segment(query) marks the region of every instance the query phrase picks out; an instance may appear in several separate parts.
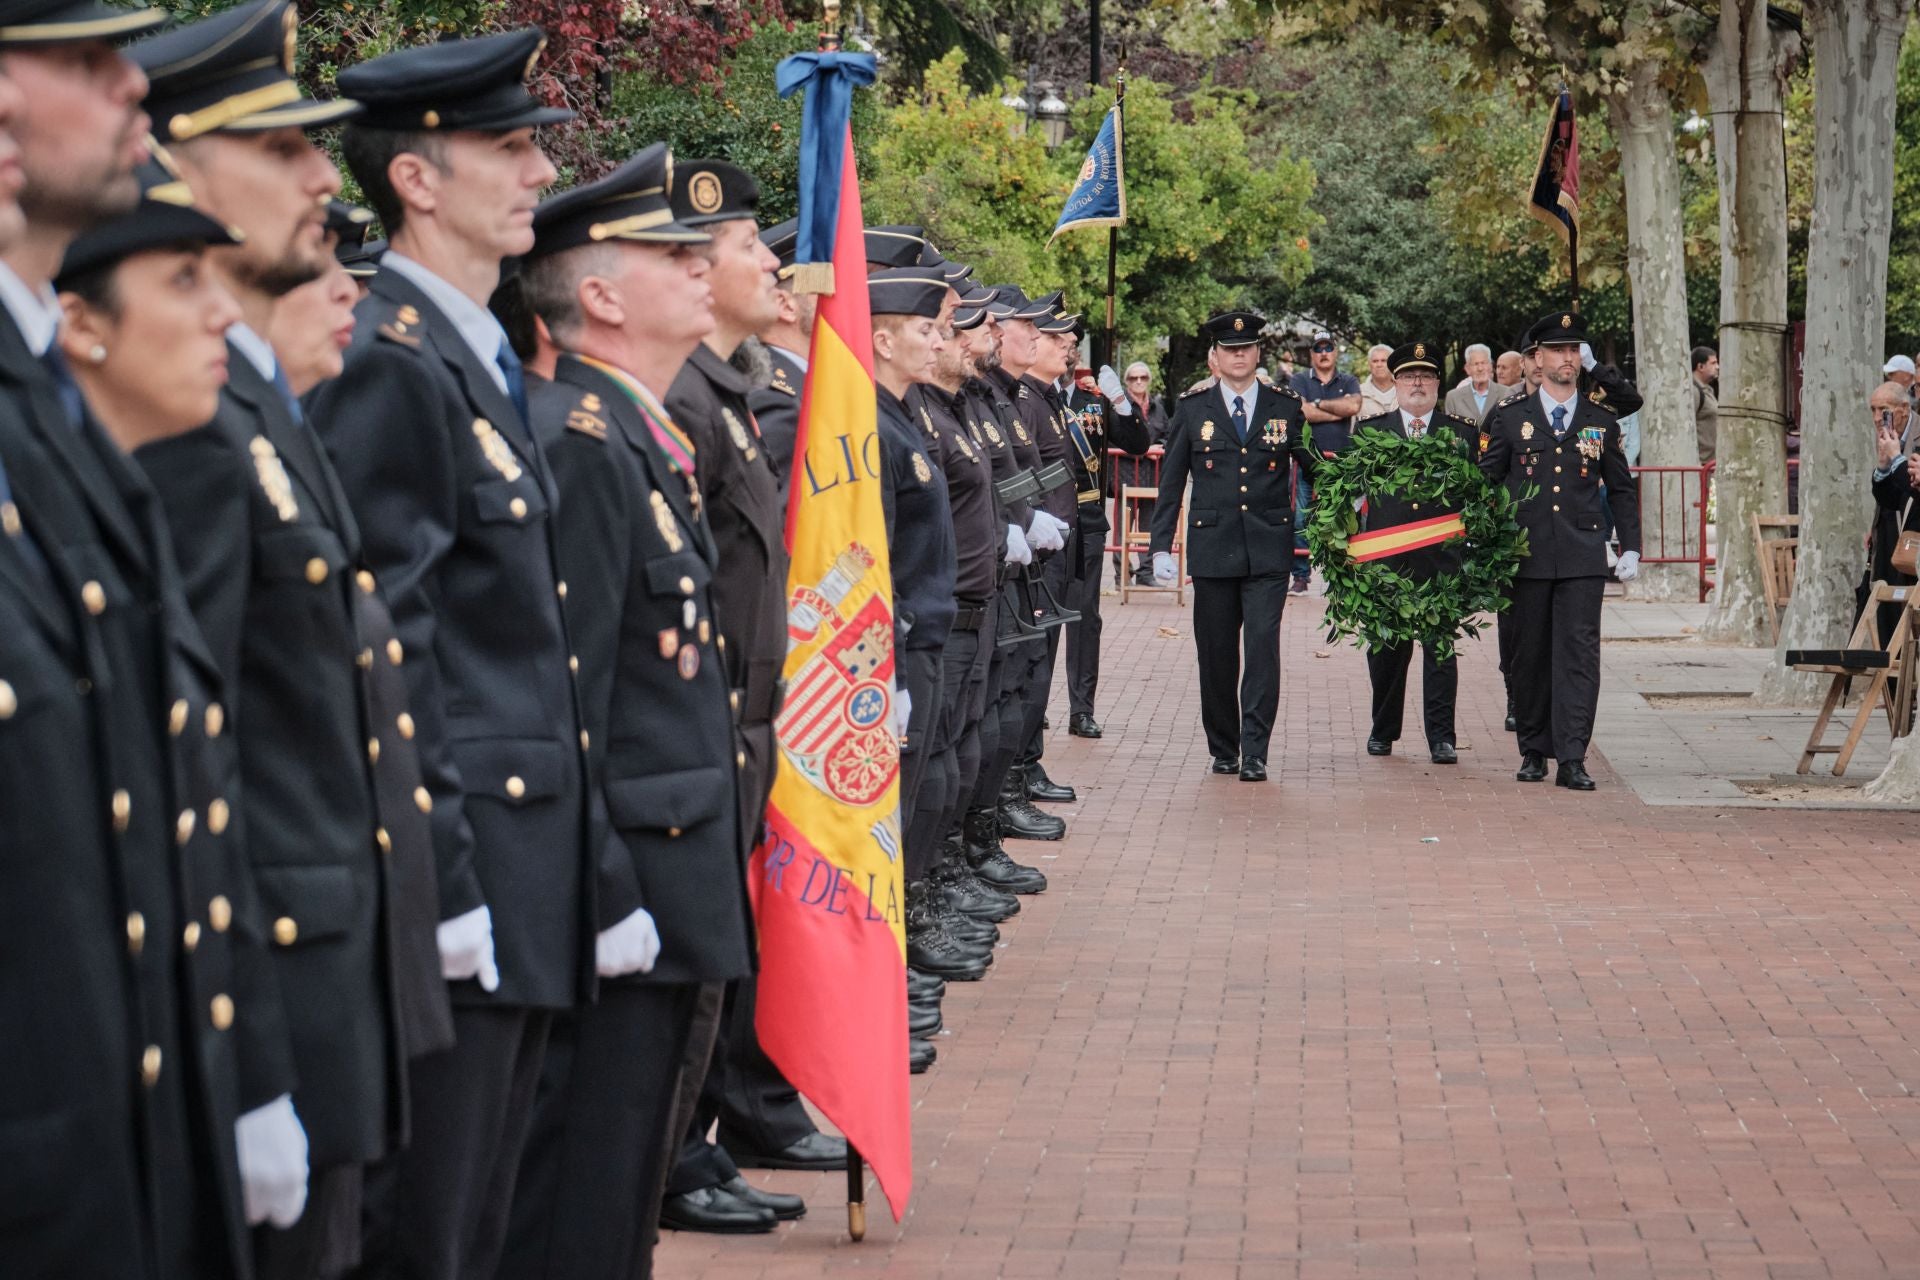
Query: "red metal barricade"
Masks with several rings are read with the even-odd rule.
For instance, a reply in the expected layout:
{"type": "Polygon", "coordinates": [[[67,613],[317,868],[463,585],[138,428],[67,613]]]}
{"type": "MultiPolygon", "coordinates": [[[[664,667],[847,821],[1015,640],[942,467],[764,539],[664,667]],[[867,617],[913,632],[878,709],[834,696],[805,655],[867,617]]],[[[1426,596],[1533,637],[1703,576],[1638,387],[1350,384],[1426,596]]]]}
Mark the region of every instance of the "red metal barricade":
{"type": "Polygon", "coordinates": [[[1716,561],[1708,539],[1709,513],[1712,488],[1713,463],[1691,466],[1640,466],[1631,468],[1638,484],[1642,549],[1641,564],[1695,564],[1699,600],[1704,603],[1711,585],[1710,573],[1716,561]]]}

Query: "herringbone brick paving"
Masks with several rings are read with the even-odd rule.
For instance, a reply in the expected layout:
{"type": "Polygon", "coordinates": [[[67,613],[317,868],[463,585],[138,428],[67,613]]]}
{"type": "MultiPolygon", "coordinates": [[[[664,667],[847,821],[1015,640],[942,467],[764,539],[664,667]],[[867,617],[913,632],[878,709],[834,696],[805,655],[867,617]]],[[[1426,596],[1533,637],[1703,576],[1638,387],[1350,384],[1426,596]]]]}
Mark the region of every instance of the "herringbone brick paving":
{"type": "Polygon", "coordinates": [[[1662,1280],[1920,1275],[1920,1155],[1917,854],[1914,815],[1644,806],[1594,758],[1594,795],[1514,783],[1490,636],[1462,657],[1460,767],[1429,766],[1412,697],[1401,753],[1382,761],[1365,755],[1367,680],[1358,652],[1324,644],[1314,599],[1290,600],[1283,631],[1282,720],[1266,786],[1206,774],[1187,614],[1169,603],[1108,600],[1100,743],[1067,738],[1058,696],[1047,766],[1081,791],[1065,842],[1015,846],[1053,877],[1049,893],[1025,900],[986,983],[950,987],[938,1065],[914,1084],[915,1198],[899,1227],[874,1193],[867,1241],[846,1241],[841,1175],[752,1175],[809,1197],[810,1217],[764,1238],[665,1237],[657,1259],[661,1277],[810,1277],[855,1272],[905,1277],[1658,1277],[1662,1280]]]}

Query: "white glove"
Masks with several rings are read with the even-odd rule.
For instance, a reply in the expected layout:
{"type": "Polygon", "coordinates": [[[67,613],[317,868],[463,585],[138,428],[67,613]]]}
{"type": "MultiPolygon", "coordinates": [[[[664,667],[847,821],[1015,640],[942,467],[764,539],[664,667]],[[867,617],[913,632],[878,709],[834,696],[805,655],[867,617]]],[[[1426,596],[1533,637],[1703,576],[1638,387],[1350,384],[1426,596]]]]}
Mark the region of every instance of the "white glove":
{"type": "Polygon", "coordinates": [[[651,973],[659,954],[661,946],[654,918],[644,909],[636,909],[623,920],[598,934],[596,940],[596,968],[599,977],[612,978],[636,972],[651,973]]]}
{"type": "Polygon", "coordinates": [[[1580,357],[1583,370],[1591,371],[1597,363],[1589,343],[1583,342],[1580,346],[1580,357]]]}
{"type": "Polygon", "coordinates": [[[1121,380],[1109,365],[1103,365],[1099,371],[1096,381],[1100,391],[1113,406],[1117,416],[1129,416],[1132,412],[1132,406],[1124,391],[1121,380]]]}
{"type": "Polygon", "coordinates": [[[894,691],[894,710],[897,736],[903,744],[907,741],[912,705],[909,691],[903,687],[896,687],[894,691]]]}
{"type": "Polygon", "coordinates": [[[1007,527],[1007,549],[1004,561],[1010,565],[1029,565],[1032,561],[1032,550],[1024,533],[1018,525],[1010,523],[1007,527]]]}
{"type": "Polygon", "coordinates": [[[1045,511],[1035,510],[1027,532],[1029,543],[1034,551],[1052,551],[1061,550],[1065,545],[1058,528],[1059,522],[1045,511]]]}
{"type": "Polygon", "coordinates": [[[237,1158],[242,1183],[245,1215],[249,1226],[268,1221],[278,1228],[289,1228],[300,1219],[308,1196],[309,1148],[307,1136],[288,1095],[284,1093],[272,1101],[240,1116],[235,1123],[237,1158]]]}
{"type": "Polygon", "coordinates": [[[1620,555],[1615,570],[1615,575],[1618,580],[1624,582],[1631,581],[1637,577],[1640,560],[1640,553],[1636,551],[1626,551],[1620,555]]]}
{"type": "Polygon", "coordinates": [[[443,977],[449,980],[476,978],[484,991],[492,992],[498,989],[499,983],[489,909],[484,905],[438,924],[436,932],[436,942],[441,957],[443,977]]]}
{"type": "Polygon", "coordinates": [[[1159,585],[1173,585],[1176,578],[1176,570],[1173,556],[1166,552],[1157,552],[1152,555],[1153,577],[1159,585]]]}

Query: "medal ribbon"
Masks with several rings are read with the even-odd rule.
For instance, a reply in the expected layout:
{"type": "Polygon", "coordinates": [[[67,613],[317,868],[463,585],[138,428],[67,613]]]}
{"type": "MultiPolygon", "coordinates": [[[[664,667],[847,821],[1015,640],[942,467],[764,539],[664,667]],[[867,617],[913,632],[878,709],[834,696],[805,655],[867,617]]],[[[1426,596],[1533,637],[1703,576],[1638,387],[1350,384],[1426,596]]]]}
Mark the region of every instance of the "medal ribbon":
{"type": "Polygon", "coordinates": [[[641,383],[616,367],[585,355],[576,355],[575,358],[606,375],[615,382],[639,410],[650,431],[672,465],[687,475],[694,475],[697,450],[692,440],[674,424],[664,408],[641,383]]]}

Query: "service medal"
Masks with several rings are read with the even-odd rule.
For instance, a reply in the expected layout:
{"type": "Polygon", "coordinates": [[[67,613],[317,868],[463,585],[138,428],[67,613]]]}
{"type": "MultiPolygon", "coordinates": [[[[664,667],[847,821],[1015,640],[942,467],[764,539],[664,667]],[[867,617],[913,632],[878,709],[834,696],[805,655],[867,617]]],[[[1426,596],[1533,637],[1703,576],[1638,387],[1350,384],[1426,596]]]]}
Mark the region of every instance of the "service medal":
{"type": "Polygon", "coordinates": [[[1520,433],[1522,441],[1532,440],[1534,429],[1532,422],[1523,422],[1520,433]]]}
{"type": "Polygon", "coordinates": [[[272,443],[263,436],[254,436],[249,446],[254,461],[258,481],[279,518],[284,522],[291,522],[297,519],[299,511],[288,475],[272,443]]]}
{"type": "Polygon", "coordinates": [[[700,664],[700,650],[694,646],[684,646],[679,651],[677,662],[679,675],[684,680],[692,680],[698,672],[700,664]]]}
{"type": "Polygon", "coordinates": [[[476,418],[472,425],[472,430],[487,460],[507,481],[518,481],[524,474],[509,445],[493,426],[484,418],[476,418]]]}
{"type": "Polygon", "coordinates": [[[667,545],[670,552],[679,553],[684,547],[684,541],[669,507],[663,496],[656,490],[649,493],[650,504],[659,533],[667,545]]]}
{"type": "Polygon", "coordinates": [[[757,459],[757,452],[748,437],[744,426],[728,407],[722,406],[721,411],[723,420],[736,447],[751,461],[757,459]]]}

